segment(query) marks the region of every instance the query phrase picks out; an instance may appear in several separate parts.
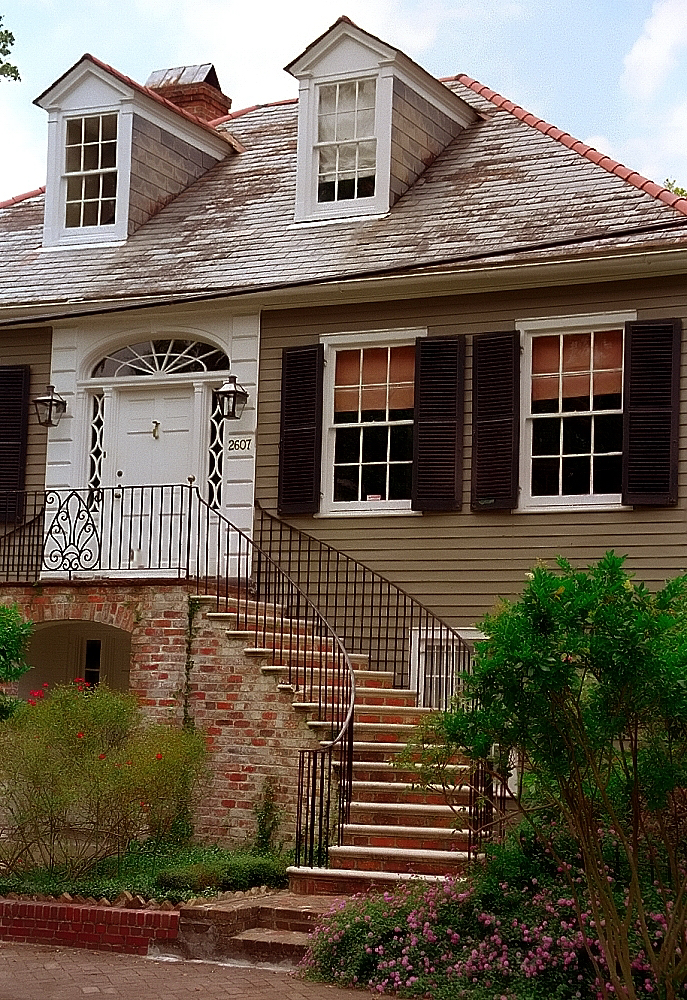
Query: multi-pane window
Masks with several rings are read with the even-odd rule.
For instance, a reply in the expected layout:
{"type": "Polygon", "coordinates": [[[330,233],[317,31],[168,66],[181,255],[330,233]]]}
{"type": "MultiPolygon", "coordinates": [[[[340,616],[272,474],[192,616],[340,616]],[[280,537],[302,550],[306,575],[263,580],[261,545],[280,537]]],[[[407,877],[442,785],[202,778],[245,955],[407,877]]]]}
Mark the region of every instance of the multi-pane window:
{"type": "Polygon", "coordinates": [[[407,346],[342,350],[336,352],[334,398],[334,470],[333,501],[340,502],[409,500],[411,496],[413,450],[414,376],[415,347],[407,346]]]}
{"type": "Polygon", "coordinates": [[[65,172],[67,176],[65,228],[74,228],[114,224],[116,212],[117,160],[117,113],[85,116],[67,120],[65,159],[65,172]]]}
{"type": "Polygon", "coordinates": [[[545,498],[619,495],[621,491],[622,457],[622,388],[623,330],[616,330],[536,336],[532,338],[530,411],[531,429],[531,496],[545,498]]]}
{"type": "Polygon", "coordinates": [[[375,193],[376,159],[375,118],[376,80],[372,79],[319,86],[317,150],[318,154],[318,202],[326,202],[373,197],[375,193]]]}

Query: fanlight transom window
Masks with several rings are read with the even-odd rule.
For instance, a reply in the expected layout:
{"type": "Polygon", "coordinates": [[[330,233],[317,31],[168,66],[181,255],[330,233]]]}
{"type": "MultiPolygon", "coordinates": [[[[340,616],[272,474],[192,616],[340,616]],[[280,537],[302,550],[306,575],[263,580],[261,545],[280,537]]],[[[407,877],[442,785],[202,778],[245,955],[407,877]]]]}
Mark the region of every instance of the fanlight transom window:
{"type": "Polygon", "coordinates": [[[225,353],[209,344],[198,341],[178,339],[154,340],[126,346],[102,358],[92,371],[92,377],[119,377],[146,376],[227,371],[230,367],[230,360],[225,353]]]}

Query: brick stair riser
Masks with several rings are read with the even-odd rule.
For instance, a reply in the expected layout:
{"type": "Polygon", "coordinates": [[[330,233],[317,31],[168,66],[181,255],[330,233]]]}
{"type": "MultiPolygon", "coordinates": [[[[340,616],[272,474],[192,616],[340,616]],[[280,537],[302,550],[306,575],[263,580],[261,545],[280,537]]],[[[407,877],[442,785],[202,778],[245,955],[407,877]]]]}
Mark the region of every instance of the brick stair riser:
{"type": "MultiPolygon", "coordinates": [[[[353,782],[353,799],[358,802],[373,803],[404,803],[420,805],[445,805],[445,799],[442,793],[438,793],[416,789],[412,790],[402,787],[395,787],[390,783],[384,788],[367,788],[353,782]]],[[[458,805],[467,805],[468,799],[467,791],[455,797],[458,805]]]]}
{"type": "Polygon", "coordinates": [[[387,858],[381,858],[377,856],[354,858],[337,856],[334,849],[330,849],[330,859],[340,868],[353,871],[374,871],[426,875],[437,875],[458,874],[465,870],[466,863],[464,858],[451,859],[451,852],[446,851],[446,861],[423,860],[419,858],[407,859],[392,854],[387,858]]]}
{"type": "Polygon", "coordinates": [[[460,816],[450,811],[424,814],[419,804],[414,812],[406,811],[402,813],[391,811],[380,811],[379,807],[380,803],[362,803],[353,802],[350,809],[350,822],[358,824],[367,824],[379,826],[412,826],[419,829],[424,827],[453,829],[456,824],[461,822],[460,816]]]}
{"type": "Polygon", "coordinates": [[[243,940],[239,938],[232,938],[227,941],[222,953],[222,958],[229,961],[233,960],[250,964],[262,964],[292,966],[297,965],[306,953],[308,946],[307,942],[256,940],[243,940]]]}
{"type": "Polygon", "coordinates": [[[466,851],[468,847],[468,839],[466,835],[461,833],[454,836],[441,838],[422,835],[422,829],[418,828],[414,835],[401,835],[395,836],[381,835],[374,833],[374,828],[371,828],[371,832],[367,834],[350,834],[344,831],[343,843],[347,846],[364,847],[383,847],[391,849],[402,849],[444,851],[456,850],[466,851]]]}
{"type": "MultiPolygon", "coordinates": [[[[369,782],[388,782],[393,785],[397,783],[412,784],[418,780],[418,773],[408,768],[392,767],[382,767],[380,761],[375,768],[375,762],[361,762],[354,759],[353,768],[353,780],[369,782]]],[[[460,780],[457,772],[455,780],[460,780]]],[[[460,772],[464,777],[466,772],[460,772]]]]}
{"type": "Polygon", "coordinates": [[[386,707],[397,707],[401,709],[409,708],[411,709],[416,707],[416,696],[414,692],[395,689],[390,689],[382,694],[375,691],[366,691],[366,689],[358,687],[356,701],[358,705],[372,708],[381,706],[386,707]]]}

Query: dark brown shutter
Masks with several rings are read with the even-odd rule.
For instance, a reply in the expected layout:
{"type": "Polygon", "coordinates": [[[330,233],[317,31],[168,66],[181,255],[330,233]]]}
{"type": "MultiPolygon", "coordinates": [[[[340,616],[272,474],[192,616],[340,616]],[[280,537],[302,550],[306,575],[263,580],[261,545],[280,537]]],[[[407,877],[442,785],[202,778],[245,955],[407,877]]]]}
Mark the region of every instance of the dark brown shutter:
{"type": "Polygon", "coordinates": [[[679,319],[629,322],[625,328],[624,421],[623,450],[623,504],[636,506],[645,505],[663,506],[677,504],[678,425],[679,411],[679,370],[681,323],[679,319]]]}
{"type": "Polygon", "coordinates": [[[296,348],[284,348],[282,356],[281,412],[278,507],[279,513],[285,515],[312,514],[319,510],[322,436],[322,402],[324,361],[323,344],[296,348]]]}
{"type": "Polygon", "coordinates": [[[28,423],[30,368],[23,365],[18,366],[0,366],[0,522],[15,522],[23,509],[22,499],[16,495],[16,491],[23,491],[25,486],[25,475],[28,423]]]}
{"type": "Polygon", "coordinates": [[[520,364],[520,340],[518,331],[475,336],[473,343],[472,482],[471,508],[476,511],[514,509],[518,503],[520,364]]]}
{"type": "Polygon", "coordinates": [[[465,341],[462,335],[444,338],[418,338],[416,343],[414,451],[412,497],[412,509],[420,511],[443,511],[459,509],[461,505],[462,446],[463,428],[463,397],[465,341]]]}

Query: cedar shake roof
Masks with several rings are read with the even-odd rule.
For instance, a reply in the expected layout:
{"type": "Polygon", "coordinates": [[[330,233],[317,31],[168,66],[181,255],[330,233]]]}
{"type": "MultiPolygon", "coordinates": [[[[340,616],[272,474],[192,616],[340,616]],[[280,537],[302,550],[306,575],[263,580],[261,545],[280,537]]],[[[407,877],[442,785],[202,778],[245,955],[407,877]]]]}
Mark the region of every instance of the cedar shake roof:
{"type": "Polygon", "coordinates": [[[0,210],[0,305],[43,304],[57,313],[65,305],[178,295],[231,294],[366,275],[461,268],[480,260],[484,265],[549,261],[687,245],[687,219],[680,198],[671,205],[650,187],[629,181],[618,170],[573,147],[559,135],[546,133],[538,119],[525,120],[513,107],[500,106],[496,96],[463,76],[445,84],[482,115],[451,142],[385,216],[298,224],[294,222],[297,121],[297,104],[281,102],[231,114],[227,124],[247,151],[219,162],[120,245],[42,250],[43,196],[35,194],[0,210]]]}

